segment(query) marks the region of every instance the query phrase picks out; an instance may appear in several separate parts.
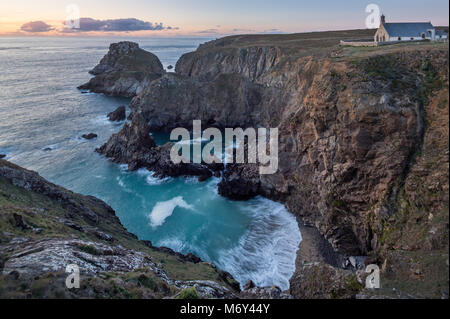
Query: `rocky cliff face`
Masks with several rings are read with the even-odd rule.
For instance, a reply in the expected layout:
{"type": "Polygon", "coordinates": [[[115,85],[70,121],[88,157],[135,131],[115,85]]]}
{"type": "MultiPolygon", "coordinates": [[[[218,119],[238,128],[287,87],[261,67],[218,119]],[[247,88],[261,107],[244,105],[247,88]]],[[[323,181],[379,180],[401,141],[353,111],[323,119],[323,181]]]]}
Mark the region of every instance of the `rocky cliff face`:
{"type": "Polygon", "coordinates": [[[122,226],[113,209],[103,202],[93,197],[76,194],[50,183],[34,172],[28,171],[1,159],[0,162],[0,298],[183,298],[185,288],[199,297],[212,298],[233,298],[237,297],[236,283],[228,273],[223,272],[193,256],[183,256],[165,248],[155,248],[148,242],[141,241],[122,226]],[[65,268],[70,264],[76,264],[80,268],[81,284],[80,289],[67,289],[65,284],[68,274],[65,268]]]}
{"type": "Polygon", "coordinates": [[[110,95],[132,97],[144,90],[154,80],[162,76],[165,72],[161,63],[156,55],[141,49],[137,43],[129,42],[111,43],[111,45],[108,53],[90,73],[95,76],[87,83],[79,87],[79,89],[92,91],[98,93],[104,93],[110,95]]]}
{"type": "MultiPolygon", "coordinates": [[[[431,170],[415,163],[429,135],[444,134],[448,138],[448,122],[442,123],[445,112],[428,111],[433,102],[448,112],[448,100],[444,99],[442,92],[448,88],[448,47],[438,44],[403,45],[364,50],[359,48],[340,48],[331,40],[333,35],[327,33],[322,40],[311,35],[278,37],[265,42],[263,37],[231,37],[205,44],[195,52],[183,56],[177,64],[175,75],[167,75],[154,82],[131,103],[132,118],[140,114],[152,129],[169,129],[179,126],[190,127],[192,120],[202,119],[207,125],[216,127],[253,126],[278,127],[280,131],[280,166],[277,174],[260,176],[252,165],[229,165],[219,186],[219,193],[234,199],[245,199],[258,194],[285,202],[290,211],[309,224],[314,225],[335,249],[347,255],[370,255],[369,260],[382,264],[390,260],[392,273],[401,257],[396,253],[389,254],[402,246],[402,238],[408,238],[407,229],[413,227],[419,240],[412,250],[422,252],[424,256],[436,255],[440,265],[448,270],[448,240],[441,244],[435,243],[448,237],[448,201],[447,162],[438,154],[430,155],[427,161],[435,160],[442,164],[431,170]],[[433,220],[438,209],[440,228],[430,221],[429,226],[418,225],[415,221],[431,214],[433,220]],[[437,192],[437,200],[424,203],[419,198],[431,190],[437,192]],[[427,235],[426,246],[418,232],[428,229],[435,235],[427,235]],[[393,227],[397,244],[385,242],[393,227]],[[436,176],[440,183],[431,183],[431,176],[436,176]],[[424,183],[430,188],[416,189],[424,183]],[[439,130],[434,126],[441,122],[439,130]]],[[[293,295],[300,297],[306,290],[295,280],[293,295]]],[[[428,274],[421,277],[424,282],[431,281],[428,274]]],[[[437,288],[433,296],[444,293],[437,288]]],[[[293,278],[304,278],[302,273],[293,278]]]]}

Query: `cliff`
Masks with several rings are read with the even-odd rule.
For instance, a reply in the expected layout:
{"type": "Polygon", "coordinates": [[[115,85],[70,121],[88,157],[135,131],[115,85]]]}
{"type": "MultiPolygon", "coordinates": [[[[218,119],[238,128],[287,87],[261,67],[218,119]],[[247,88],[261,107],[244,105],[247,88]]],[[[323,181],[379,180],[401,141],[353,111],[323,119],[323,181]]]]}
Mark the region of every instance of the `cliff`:
{"type": "Polygon", "coordinates": [[[139,240],[122,226],[113,209],[103,202],[93,197],[76,194],[47,181],[34,172],[26,170],[4,160],[0,161],[0,298],[182,298],[187,288],[201,298],[235,298],[238,293],[235,289],[237,284],[228,273],[222,271],[192,255],[185,256],[174,252],[169,249],[152,247],[151,243],[139,240]],[[64,271],[69,264],[75,264],[80,267],[81,283],[80,289],[67,289],[65,285],[66,278],[69,274],[64,271]]]}
{"type": "MultiPolygon", "coordinates": [[[[359,37],[369,31],[316,33],[280,36],[238,36],[221,39],[200,46],[197,51],[184,55],[176,65],[177,74],[164,76],[155,81],[131,102],[132,119],[138,114],[143,117],[151,129],[169,129],[179,126],[190,127],[194,118],[215,127],[255,126],[276,127],[280,129],[280,166],[277,174],[260,177],[252,165],[233,165],[228,167],[219,186],[219,193],[234,199],[243,199],[259,194],[286,203],[289,210],[307,224],[313,225],[335,250],[346,256],[364,255],[367,261],[379,264],[387,281],[385,287],[401,289],[411,297],[439,297],[448,295],[448,120],[448,47],[444,44],[427,43],[398,45],[376,48],[342,48],[338,46],[339,40],[350,36],[359,37]],[[434,268],[426,270],[432,263],[434,268]]],[[[316,260],[299,261],[291,286],[291,293],[297,297],[341,297],[342,287],[353,281],[352,277],[342,273],[342,285],[334,289],[320,289],[323,293],[315,296],[305,295],[306,287],[313,287],[318,283],[305,280],[305,274],[313,273],[316,266],[325,275],[341,271],[335,267],[330,270],[321,264],[321,259],[315,267],[308,263],[316,260]]],[[[354,297],[360,288],[349,294],[354,297]]]]}
{"type": "Polygon", "coordinates": [[[154,80],[162,76],[165,72],[161,63],[156,55],[141,49],[137,43],[129,42],[122,42],[111,44],[109,51],[95,68],[89,72],[95,76],[87,83],[78,88],[82,90],[89,90],[96,93],[103,93],[110,95],[132,97],[138,94],[154,80]]]}

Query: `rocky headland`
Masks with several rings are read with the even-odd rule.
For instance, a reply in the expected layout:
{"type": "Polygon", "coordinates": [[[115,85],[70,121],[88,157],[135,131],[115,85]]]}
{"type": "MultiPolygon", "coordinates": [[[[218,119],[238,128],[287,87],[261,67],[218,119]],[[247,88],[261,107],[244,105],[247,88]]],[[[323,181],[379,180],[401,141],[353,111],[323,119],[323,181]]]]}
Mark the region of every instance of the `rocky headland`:
{"type": "Polygon", "coordinates": [[[111,44],[108,54],[104,56],[98,65],[90,72],[94,77],[87,83],[79,87],[80,90],[87,90],[97,93],[104,93],[108,95],[131,97],[135,96],[149,86],[152,81],[161,77],[165,72],[163,67],[157,56],[144,50],[140,49],[138,44],[131,42],[122,42],[111,44]]]}
{"type": "MultiPolygon", "coordinates": [[[[164,155],[168,146],[156,147],[149,136],[149,130],[169,130],[176,127],[190,128],[193,120],[200,120],[212,127],[278,127],[280,131],[279,171],[272,175],[260,175],[252,164],[228,165],[218,189],[221,195],[238,200],[260,195],[285,203],[301,224],[318,231],[312,238],[322,238],[325,242],[313,244],[304,240],[300,248],[296,272],[291,281],[291,294],[298,298],[394,297],[447,297],[448,291],[448,46],[437,43],[403,44],[374,48],[345,48],[337,46],[341,38],[366,36],[369,31],[341,31],[293,35],[237,36],[224,38],[201,45],[195,52],[186,54],[177,62],[175,74],[166,74],[153,81],[132,100],[130,122],[99,151],[117,162],[131,164],[132,168],[146,167],[152,170],[161,165],[168,168],[159,170],[160,175],[170,174],[171,168],[164,155]],[[354,256],[363,256],[366,263],[377,263],[382,270],[383,289],[369,292],[363,290],[364,276],[354,256]],[[337,278],[327,285],[325,278],[337,278]]],[[[182,169],[176,174],[189,175],[189,170],[182,169]]]]}

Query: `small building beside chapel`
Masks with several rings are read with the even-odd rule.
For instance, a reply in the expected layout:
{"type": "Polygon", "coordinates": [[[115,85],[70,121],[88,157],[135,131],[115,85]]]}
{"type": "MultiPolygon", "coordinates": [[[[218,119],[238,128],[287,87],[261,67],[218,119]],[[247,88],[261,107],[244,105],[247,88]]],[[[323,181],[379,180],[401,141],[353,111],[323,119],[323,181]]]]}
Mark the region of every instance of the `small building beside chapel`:
{"type": "Polygon", "coordinates": [[[441,30],[437,30],[430,22],[418,22],[396,23],[386,23],[386,19],[384,15],[381,16],[380,26],[377,31],[374,37],[374,41],[377,43],[388,42],[411,41],[426,40],[437,41],[442,40],[446,40],[448,36],[445,32],[441,30]]]}

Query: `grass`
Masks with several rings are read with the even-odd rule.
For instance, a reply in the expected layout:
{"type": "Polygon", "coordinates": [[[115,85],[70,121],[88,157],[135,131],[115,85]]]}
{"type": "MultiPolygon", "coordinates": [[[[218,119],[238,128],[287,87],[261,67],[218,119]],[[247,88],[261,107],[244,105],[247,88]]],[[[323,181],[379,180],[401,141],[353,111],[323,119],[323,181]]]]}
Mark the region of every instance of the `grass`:
{"type": "Polygon", "coordinates": [[[194,288],[196,287],[190,287],[192,288],[187,288],[182,290],[179,294],[177,298],[178,299],[192,300],[193,299],[200,299],[200,298],[196,289],[194,288]]]}

